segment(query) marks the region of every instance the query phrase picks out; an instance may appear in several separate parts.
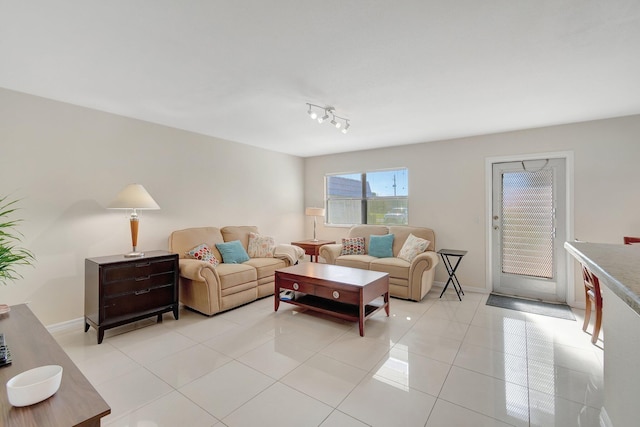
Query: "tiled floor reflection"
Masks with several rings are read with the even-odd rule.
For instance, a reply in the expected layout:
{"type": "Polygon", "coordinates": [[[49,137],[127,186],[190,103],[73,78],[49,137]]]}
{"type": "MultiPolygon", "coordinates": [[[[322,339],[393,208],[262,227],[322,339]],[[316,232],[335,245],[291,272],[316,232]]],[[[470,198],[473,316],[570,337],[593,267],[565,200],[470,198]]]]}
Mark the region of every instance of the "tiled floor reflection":
{"type": "Polygon", "coordinates": [[[168,313],[159,325],[152,319],[107,332],[102,345],[97,345],[94,329],[57,332],[54,336],[113,409],[112,414],[102,420],[104,426],[428,426],[598,426],[603,397],[602,348],[590,344],[590,335],[581,332],[582,312],[575,310],[577,321],[569,321],[486,306],[486,295],[468,292],[461,303],[454,294],[438,299],[439,289],[435,289],[420,303],[391,299],[391,318],[380,312],[365,323],[365,338],[359,336],[357,325],[308,312],[300,312],[293,306],[281,303],[279,312],[274,312],[272,296],[211,318],[184,309],[178,322],[168,313]]]}

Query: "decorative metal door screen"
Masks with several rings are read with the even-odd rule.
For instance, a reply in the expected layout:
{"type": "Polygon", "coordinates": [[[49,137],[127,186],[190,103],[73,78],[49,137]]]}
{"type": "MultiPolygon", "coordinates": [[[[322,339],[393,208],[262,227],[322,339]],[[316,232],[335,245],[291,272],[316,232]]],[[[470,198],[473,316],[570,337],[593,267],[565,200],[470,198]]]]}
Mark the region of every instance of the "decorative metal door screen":
{"type": "Polygon", "coordinates": [[[502,177],[502,273],[552,279],[554,271],[554,218],[555,214],[553,188],[553,171],[549,169],[544,169],[533,172],[526,171],[518,172],[504,172],[502,177]]]}

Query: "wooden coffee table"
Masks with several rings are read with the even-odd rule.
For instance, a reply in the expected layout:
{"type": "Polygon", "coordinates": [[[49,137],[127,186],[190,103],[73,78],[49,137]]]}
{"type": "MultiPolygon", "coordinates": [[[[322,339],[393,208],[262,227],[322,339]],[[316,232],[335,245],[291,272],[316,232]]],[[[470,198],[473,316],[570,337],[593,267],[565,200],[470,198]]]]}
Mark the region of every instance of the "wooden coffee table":
{"type": "Polygon", "coordinates": [[[387,273],[366,270],[320,263],[302,263],[290,267],[276,270],[275,275],[275,285],[274,308],[277,312],[280,301],[328,314],[342,319],[359,322],[360,336],[364,336],[364,320],[383,308],[389,317],[389,277],[387,273]],[[295,297],[290,300],[280,300],[280,292],[283,288],[295,291],[295,297]],[[383,302],[374,301],[383,295],[383,302]]]}

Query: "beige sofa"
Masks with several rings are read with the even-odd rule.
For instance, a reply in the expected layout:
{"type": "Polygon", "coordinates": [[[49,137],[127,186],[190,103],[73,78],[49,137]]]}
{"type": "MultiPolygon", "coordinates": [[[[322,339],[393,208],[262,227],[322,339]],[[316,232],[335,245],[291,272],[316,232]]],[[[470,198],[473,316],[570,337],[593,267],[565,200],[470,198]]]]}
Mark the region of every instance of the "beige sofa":
{"type": "Polygon", "coordinates": [[[223,228],[207,227],[191,228],[175,231],[169,237],[169,247],[172,252],[179,254],[180,280],[179,300],[186,306],[206,315],[210,315],[236,307],[274,293],[274,273],[276,269],[290,266],[298,260],[304,258],[304,252],[299,248],[288,245],[277,245],[281,250],[276,250],[274,258],[252,258],[242,264],[224,264],[222,256],[214,244],[239,240],[246,251],[248,250],[249,232],[259,233],[256,226],[228,226],[223,228]],[[187,258],[186,253],[195,247],[205,243],[221,263],[215,267],[210,263],[200,260],[187,258]]]}
{"type": "Polygon", "coordinates": [[[325,245],[320,248],[319,255],[328,263],[338,265],[384,272],[390,273],[390,295],[399,298],[420,301],[432,287],[436,266],[440,260],[435,251],[435,234],[433,230],[428,228],[405,226],[361,225],[350,228],[347,237],[365,237],[365,255],[341,255],[342,244],[325,245]],[[394,234],[392,250],[394,257],[386,258],[377,258],[369,255],[369,236],[374,235],[394,234]],[[397,257],[409,234],[426,240],[430,242],[425,252],[419,254],[410,262],[397,257]]]}

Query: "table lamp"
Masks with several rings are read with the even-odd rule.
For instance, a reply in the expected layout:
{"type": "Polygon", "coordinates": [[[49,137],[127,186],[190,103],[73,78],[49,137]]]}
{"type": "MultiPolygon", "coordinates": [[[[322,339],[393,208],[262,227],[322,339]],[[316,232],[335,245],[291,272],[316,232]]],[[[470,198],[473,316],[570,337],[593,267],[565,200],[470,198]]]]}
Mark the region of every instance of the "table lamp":
{"type": "Polygon", "coordinates": [[[142,257],[145,253],[137,251],[137,241],[139,221],[137,210],[159,210],[159,206],[142,185],[138,184],[129,184],[118,194],[116,198],[107,208],[110,209],[132,209],[130,220],[131,235],[133,248],[132,252],[125,254],[124,257],[142,257]]]}
{"type": "Polygon", "coordinates": [[[313,216],[314,218],[314,224],[313,241],[319,241],[316,237],[316,233],[317,219],[318,216],[324,216],[325,214],[325,208],[307,207],[305,210],[305,215],[308,216],[313,216]]]}

